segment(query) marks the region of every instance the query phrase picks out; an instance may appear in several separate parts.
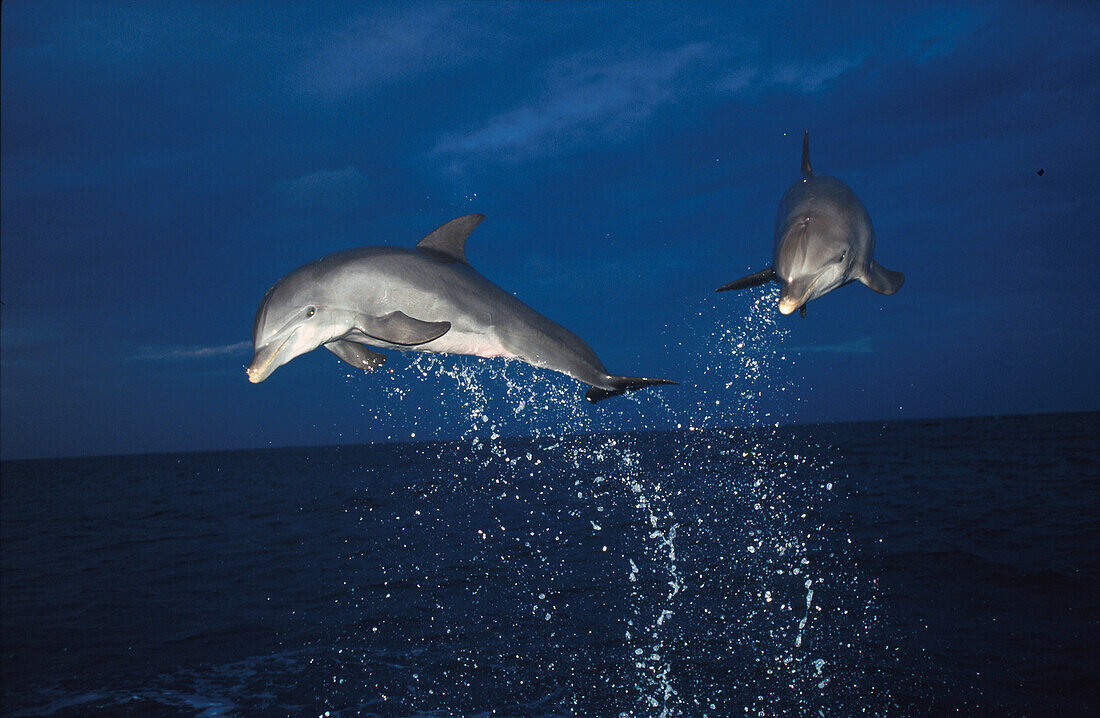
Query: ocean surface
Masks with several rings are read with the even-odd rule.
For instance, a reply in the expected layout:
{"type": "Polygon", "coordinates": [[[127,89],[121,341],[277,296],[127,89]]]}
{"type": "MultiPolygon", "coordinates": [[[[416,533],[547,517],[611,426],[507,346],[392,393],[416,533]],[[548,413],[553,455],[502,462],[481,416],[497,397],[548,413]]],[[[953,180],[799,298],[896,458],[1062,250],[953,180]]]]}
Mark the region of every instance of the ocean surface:
{"type": "Polygon", "coordinates": [[[456,441],[4,462],[0,500],[3,716],[819,716],[896,715],[1082,716],[1098,712],[1100,413],[793,427],[765,426],[511,438],[473,434],[456,441]]]}

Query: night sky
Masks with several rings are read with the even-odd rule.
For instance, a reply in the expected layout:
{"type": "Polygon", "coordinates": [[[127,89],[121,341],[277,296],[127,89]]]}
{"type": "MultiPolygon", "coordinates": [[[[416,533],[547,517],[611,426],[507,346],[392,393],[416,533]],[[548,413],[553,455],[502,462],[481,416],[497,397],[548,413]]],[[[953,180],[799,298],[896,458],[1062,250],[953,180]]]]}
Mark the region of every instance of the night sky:
{"type": "MultiPolygon", "coordinates": [[[[482,274],[587,340],[613,373],[674,378],[683,385],[581,407],[602,428],[661,427],[697,421],[701,404],[722,398],[724,365],[735,376],[738,357],[717,350],[715,332],[741,326],[766,288],[716,295],[713,288],[768,265],[778,198],[798,176],[802,131],[809,129],[814,169],[843,179],[860,195],[876,226],[876,260],[908,278],[900,293],[886,298],[854,283],[809,304],[808,318],[783,317],[758,339],[784,358],[774,360],[775,418],[787,421],[882,419],[1100,409],[1096,377],[1100,152],[1100,3],[951,3],[787,4],[377,3],[207,4],[6,2],[2,9],[2,454],[4,458],[319,444],[452,436],[463,432],[465,400],[446,377],[419,377],[408,355],[392,354],[385,374],[354,374],[325,350],[300,357],[255,387],[246,381],[253,317],[265,290],[283,274],[323,254],[372,243],[410,246],[445,220],[474,211],[487,215],[467,244],[467,258],[482,274]]],[[[491,360],[505,372],[583,400],[584,385],[491,360]]],[[[481,385],[506,415],[506,382],[495,369],[481,385]]],[[[521,412],[502,428],[517,434],[530,428],[521,412]]],[[[443,369],[488,361],[449,357],[443,369]]]]}

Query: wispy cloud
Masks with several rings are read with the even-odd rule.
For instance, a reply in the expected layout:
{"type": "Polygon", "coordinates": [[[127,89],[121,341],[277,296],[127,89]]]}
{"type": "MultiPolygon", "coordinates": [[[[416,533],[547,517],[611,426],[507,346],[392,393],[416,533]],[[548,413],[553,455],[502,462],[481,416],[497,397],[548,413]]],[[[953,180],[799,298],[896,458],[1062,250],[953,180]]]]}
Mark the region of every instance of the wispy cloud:
{"type": "Polygon", "coordinates": [[[817,91],[830,81],[837,78],[847,71],[861,64],[863,58],[845,57],[835,57],[819,61],[779,64],[772,68],[763,78],[767,84],[792,86],[804,93],[812,93],[817,91]]]}
{"type": "Polygon", "coordinates": [[[293,179],[284,180],[276,183],[275,188],[276,192],[285,198],[300,204],[321,204],[327,206],[346,206],[352,204],[367,190],[368,184],[367,179],[357,168],[351,166],[337,170],[321,170],[309,173],[293,179]]]}
{"type": "Polygon", "coordinates": [[[627,139],[635,134],[636,128],[662,106],[674,101],[680,93],[679,81],[688,69],[709,54],[707,43],[692,43],[666,52],[614,62],[601,54],[583,53],[554,62],[545,74],[543,97],[494,117],[468,131],[444,135],[436,145],[432,153],[442,156],[478,155],[487,154],[496,159],[522,159],[553,154],[593,140],[612,141],[627,139]]]}
{"type": "Polygon", "coordinates": [[[777,87],[790,87],[807,94],[817,92],[830,82],[838,78],[846,72],[860,65],[865,59],[861,56],[838,56],[830,58],[809,61],[787,62],[769,65],[742,64],[734,70],[724,74],[713,84],[717,94],[745,95],[777,87]]]}
{"type": "Polygon", "coordinates": [[[790,351],[798,353],[824,353],[847,354],[868,354],[873,353],[873,343],[871,337],[865,337],[851,341],[835,344],[823,345],[814,345],[798,347],[793,347],[790,351]]]}
{"type": "Polygon", "coordinates": [[[862,57],[835,57],[813,61],[768,64],[737,60],[733,51],[707,42],[694,42],[660,53],[614,60],[608,53],[582,53],[553,62],[544,75],[541,95],[509,111],[492,117],[471,128],[441,136],[431,154],[450,162],[451,170],[461,166],[466,160],[476,157],[478,161],[515,162],[568,152],[592,143],[608,144],[632,140],[658,111],[693,96],[714,97],[751,94],[774,87],[792,87],[803,93],[814,93],[863,61],[862,57]]]}
{"type": "Polygon", "coordinates": [[[3,332],[3,344],[2,363],[4,367],[25,366],[50,366],[71,361],[71,352],[75,351],[79,354],[81,362],[87,364],[114,365],[137,361],[187,361],[234,357],[246,358],[252,347],[252,341],[243,341],[230,344],[202,346],[135,346],[125,342],[120,343],[96,342],[81,344],[78,350],[75,345],[67,344],[68,352],[57,351],[58,340],[53,334],[44,332],[10,332],[5,328],[3,332]]]}
{"type": "Polygon", "coordinates": [[[137,358],[143,360],[159,360],[164,361],[187,360],[198,360],[217,357],[244,356],[252,347],[252,341],[242,341],[236,343],[223,345],[205,346],[171,347],[145,347],[138,353],[137,358]]]}
{"type": "Polygon", "coordinates": [[[290,81],[296,90],[305,94],[335,96],[417,76],[427,70],[469,62],[477,47],[462,30],[463,24],[455,21],[455,7],[447,3],[434,3],[426,5],[414,4],[390,11],[377,12],[357,18],[329,37],[291,74],[290,81]]]}

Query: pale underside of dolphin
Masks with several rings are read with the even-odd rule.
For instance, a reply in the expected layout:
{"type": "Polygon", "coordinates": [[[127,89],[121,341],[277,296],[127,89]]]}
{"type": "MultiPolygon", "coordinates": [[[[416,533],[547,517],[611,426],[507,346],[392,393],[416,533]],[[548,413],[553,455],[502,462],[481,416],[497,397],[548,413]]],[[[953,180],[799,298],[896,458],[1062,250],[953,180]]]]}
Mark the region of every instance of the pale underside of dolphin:
{"type": "Polygon", "coordinates": [[[843,182],[829,175],[814,175],[809,158],[808,130],[803,137],[801,176],[786,192],[779,205],[774,234],[773,262],[771,266],[718,288],[717,291],[738,290],[776,281],[781,287],[779,306],[780,313],[789,314],[797,309],[804,318],[808,302],[850,282],[859,281],[876,292],[887,295],[895,293],[904,283],[904,274],[886,269],[874,261],[875,235],[868,212],[853,191],[843,182]]]}
{"type": "Polygon", "coordinates": [[[297,269],[279,280],[266,294],[257,313],[253,329],[255,355],[247,371],[253,384],[265,380],[277,367],[322,345],[350,365],[368,371],[382,365],[387,357],[373,348],[517,359],[537,367],[558,371],[591,386],[585,397],[592,402],[652,385],[677,383],[666,379],[610,375],[592,349],[573,333],[539,313],[483,277],[466,260],[464,249],[466,239],[484,216],[467,214],[443,225],[422,239],[414,249],[380,246],[349,250],[329,255],[297,269]]]}

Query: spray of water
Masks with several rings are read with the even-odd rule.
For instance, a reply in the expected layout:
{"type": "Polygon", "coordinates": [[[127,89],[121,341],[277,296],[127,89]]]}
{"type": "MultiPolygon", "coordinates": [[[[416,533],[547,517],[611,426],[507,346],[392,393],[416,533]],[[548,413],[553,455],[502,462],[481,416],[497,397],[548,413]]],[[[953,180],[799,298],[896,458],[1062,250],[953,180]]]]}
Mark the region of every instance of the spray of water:
{"type": "MultiPolygon", "coordinates": [[[[464,501],[470,508],[470,530],[484,548],[477,570],[461,588],[474,606],[497,606],[484,592],[526,604],[524,624],[531,645],[508,649],[513,665],[529,661],[566,676],[563,695],[542,698],[574,714],[585,714],[592,705],[620,705],[619,716],[826,714],[834,671],[822,631],[822,590],[843,579],[817,560],[823,528],[812,508],[830,488],[831,463],[820,446],[800,448],[783,439],[781,426],[797,393],[783,345],[789,331],[776,312],[774,288],[745,305],[706,303],[696,313],[697,331],[710,332],[713,341],[684,373],[701,377],[696,386],[684,386],[673,407],[660,392],[641,392],[615,401],[615,425],[636,430],[675,425],[678,430],[652,446],[638,434],[606,434],[575,381],[516,362],[416,354],[380,384],[393,421],[418,429],[417,441],[443,434],[458,442],[415,445],[420,458],[435,468],[433,477],[408,477],[424,513],[441,504],[464,501]],[[621,629],[619,646],[585,646],[585,616],[611,621],[621,629]],[[577,564],[606,566],[605,587],[582,586],[577,564]],[[448,398],[425,407],[409,402],[413,382],[448,398]],[[619,657],[598,676],[588,675],[588,649],[619,657]],[[605,595],[596,608],[575,596],[605,595]],[[565,545],[580,533],[588,536],[577,547],[565,545]],[[444,417],[435,427],[420,417],[444,417]]],[[[433,678],[417,676],[422,705],[461,711],[461,692],[484,680],[484,658],[469,654],[433,678]]],[[[455,609],[437,597],[427,616],[443,642],[459,625],[441,625],[455,609]]],[[[431,576],[425,565],[440,561],[438,553],[402,571],[438,588],[449,581],[431,576]]],[[[486,624],[492,617],[469,608],[462,616],[486,624]]]]}
{"type": "Polygon", "coordinates": [[[678,625],[677,641],[685,654],[694,655],[707,670],[680,672],[686,708],[693,715],[846,715],[857,701],[868,707],[855,645],[874,618],[866,612],[866,588],[835,548],[843,539],[823,518],[823,509],[830,503],[837,474],[834,450],[809,434],[784,426],[800,393],[795,362],[784,349],[793,323],[775,312],[778,290],[773,287],[755,296],[742,313],[718,314],[706,307],[697,314],[713,331],[713,340],[699,359],[699,401],[685,422],[690,437],[679,460],[682,476],[694,488],[690,498],[676,507],[681,516],[681,542],[688,542],[680,568],[693,590],[685,596],[683,609],[692,619],[678,625]]]}
{"type": "MultiPolygon", "coordinates": [[[[624,683],[634,695],[635,715],[676,716],[672,664],[665,650],[667,637],[664,625],[674,614],[672,606],[683,585],[676,566],[675,541],[677,527],[665,489],[642,469],[645,457],[635,441],[623,436],[591,436],[595,426],[594,408],[580,401],[575,383],[517,362],[481,363],[458,367],[435,356],[421,356],[412,365],[424,378],[430,372],[455,382],[452,388],[462,408],[462,442],[470,444],[471,458],[482,470],[494,464],[511,466],[534,459],[530,453],[510,454],[503,435],[517,429],[530,431],[536,439],[546,439],[565,458],[577,500],[586,508],[570,511],[569,520],[588,523],[596,539],[604,527],[599,523],[608,503],[623,498],[631,502],[639,519],[631,526],[639,535],[627,545],[642,545],[642,555],[625,557],[632,569],[631,584],[638,587],[638,574],[643,570],[665,588],[662,598],[647,591],[631,591],[631,615],[626,622],[623,664],[634,669],[626,672],[624,683]],[[487,398],[485,384],[505,386],[505,406],[494,411],[487,398]]],[[[652,402],[632,396],[627,409],[628,419],[643,424],[650,402],[662,410],[659,393],[651,393],[652,402]]],[[[500,490],[524,491],[517,482],[511,485],[502,472],[495,472],[494,482],[500,490]]],[[[554,617],[544,599],[537,599],[532,611],[548,620],[554,617]]]]}

